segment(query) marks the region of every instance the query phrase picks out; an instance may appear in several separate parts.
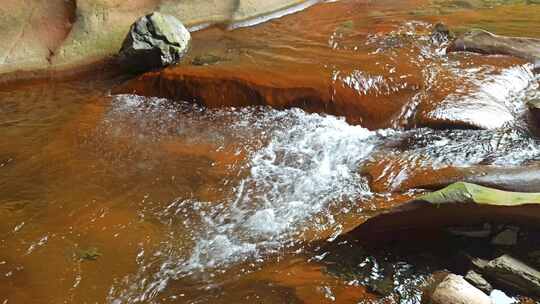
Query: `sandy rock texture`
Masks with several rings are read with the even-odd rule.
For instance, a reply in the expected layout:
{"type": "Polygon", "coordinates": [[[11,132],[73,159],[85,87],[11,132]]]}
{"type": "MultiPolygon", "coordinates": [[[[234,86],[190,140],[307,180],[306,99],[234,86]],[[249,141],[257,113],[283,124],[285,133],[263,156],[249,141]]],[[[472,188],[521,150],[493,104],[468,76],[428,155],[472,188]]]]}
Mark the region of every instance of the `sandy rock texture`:
{"type": "Polygon", "coordinates": [[[0,9],[0,26],[3,30],[1,35],[3,42],[0,46],[0,77],[14,73],[53,72],[81,68],[100,61],[105,61],[117,53],[132,23],[140,17],[154,11],[175,16],[187,26],[193,29],[214,24],[233,24],[247,21],[293,7],[316,1],[296,0],[268,0],[264,1],[244,0],[69,0],[4,0],[0,9]]]}

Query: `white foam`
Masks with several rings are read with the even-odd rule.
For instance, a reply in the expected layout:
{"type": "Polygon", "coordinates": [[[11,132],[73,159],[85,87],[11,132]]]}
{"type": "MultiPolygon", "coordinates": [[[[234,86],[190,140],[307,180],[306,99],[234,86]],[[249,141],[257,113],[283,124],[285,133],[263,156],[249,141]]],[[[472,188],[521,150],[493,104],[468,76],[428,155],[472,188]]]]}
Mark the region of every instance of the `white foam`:
{"type": "Polygon", "coordinates": [[[370,154],[377,140],[375,134],[363,128],[349,125],[342,119],[314,114],[307,114],[299,110],[290,110],[288,120],[293,124],[274,131],[269,144],[253,154],[250,163],[250,174],[239,188],[233,201],[224,203],[226,211],[208,223],[216,223],[222,226],[212,228],[213,233],[199,239],[196,248],[187,264],[182,266],[186,269],[212,267],[243,258],[246,253],[259,254],[266,249],[256,245],[276,246],[292,239],[291,234],[300,234],[306,221],[314,215],[325,211],[331,202],[345,195],[352,197],[363,194],[367,188],[356,172],[360,162],[370,154]],[[227,244],[227,250],[221,251],[220,245],[227,244]],[[208,252],[216,253],[209,256],[208,252]]]}
{"type": "Polygon", "coordinates": [[[148,301],[166,287],[170,279],[206,274],[225,268],[232,263],[256,259],[302,240],[304,232],[330,229],[334,226],[341,229],[330,211],[332,204],[339,204],[339,210],[347,212],[353,208],[346,208],[344,201],[358,203],[357,199],[364,195],[369,195],[368,186],[357,172],[359,166],[370,154],[380,140],[377,134],[361,127],[348,125],[344,119],[316,114],[308,114],[298,109],[284,111],[266,110],[262,116],[254,110],[244,109],[236,112],[216,111],[216,115],[231,115],[236,117],[238,122],[230,125],[230,131],[240,133],[245,129],[262,128],[269,140],[267,144],[250,155],[248,176],[237,185],[233,197],[223,202],[211,202],[175,201],[162,214],[165,223],[185,223],[186,228],[171,227],[171,229],[191,230],[193,246],[189,248],[169,248],[147,259],[149,265],[161,265],[150,280],[147,271],[150,266],[142,268],[138,275],[126,279],[128,287],[120,290],[111,289],[110,301],[119,300],[130,303],[148,301]]]}

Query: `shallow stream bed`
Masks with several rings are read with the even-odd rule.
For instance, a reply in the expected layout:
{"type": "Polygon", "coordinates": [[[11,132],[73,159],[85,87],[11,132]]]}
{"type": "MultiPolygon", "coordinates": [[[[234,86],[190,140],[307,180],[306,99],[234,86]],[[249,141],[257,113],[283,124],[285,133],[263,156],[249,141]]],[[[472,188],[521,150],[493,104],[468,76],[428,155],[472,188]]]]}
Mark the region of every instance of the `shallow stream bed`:
{"type": "Polygon", "coordinates": [[[322,3],[301,12],[249,28],[231,30],[212,28],[194,34],[193,52],[184,64],[246,66],[322,78],[327,83],[352,91],[375,113],[362,121],[293,108],[277,110],[265,106],[205,108],[182,101],[126,94],[112,95],[110,90],[125,81],[125,77],[94,77],[70,81],[43,81],[0,87],[0,304],[25,303],[419,303],[421,291],[436,272],[450,267],[446,262],[423,258],[424,251],[404,258],[399,252],[370,253],[331,242],[378,212],[425,192],[421,189],[391,190],[414,175],[414,171],[478,165],[505,167],[534,166],[540,159],[540,144],[534,123],[527,113],[526,102],[540,97],[538,78],[532,72],[532,65],[509,57],[445,53],[445,41],[433,41],[431,34],[434,22],[443,21],[454,27],[482,26],[501,34],[540,37],[540,5],[523,1],[471,1],[472,5],[445,4],[440,1],[340,1],[322,3]],[[394,279],[383,292],[368,282],[377,279],[388,285],[389,273],[394,279]],[[473,105],[484,102],[494,105],[494,112],[482,112],[473,105]],[[438,122],[450,117],[465,123],[460,126],[438,122]],[[452,107],[467,100],[472,106],[452,107]],[[419,124],[413,119],[428,112],[419,124]]]}

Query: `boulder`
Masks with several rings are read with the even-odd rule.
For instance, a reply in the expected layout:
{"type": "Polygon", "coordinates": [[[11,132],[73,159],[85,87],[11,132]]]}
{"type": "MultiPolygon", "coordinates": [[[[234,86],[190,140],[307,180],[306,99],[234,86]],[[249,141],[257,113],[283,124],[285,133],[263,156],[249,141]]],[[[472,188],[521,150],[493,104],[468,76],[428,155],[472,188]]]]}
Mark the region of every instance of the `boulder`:
{"type": "Polygon", "coordinates": [[[179,62],[187,52],[190,46],[191,36],[189,32],[179,20],[172,16],[155,12],[138,19],[132,26],[123,44],[118,57],[120,65],[125,69],[132,72],[142,72],[171,65],[179,62]]]}
{"type": "Polygon", "coordinates": [[[431,304],[491,304],[490,297],[469,283],[461,276],[453,274],[449,274],[436,288],[431,297],[431,304]]]}
{"type": "Polygon", "coordinates": [[[485,54],[495,54],[515,56],[529,61],[534,63],[540,59],[540,39],[519,37],[511,37],[496,35],[487,31],[479,29],[475,29],[464,34],[457,38],[448,49],[451,52],[462,51],[475,52],[485,54]]]}
{"type": "Polygon", "coordinates": [[[540,222],[540,193],[531,193],[509,192],[462,182],[458,182],[438,191],[422,195],[411,201],[385,211],[371,218],[348,233],[348,236],[368,244],[373,242],[382,245],[389,241],[414,238],[421,238],[449,227],[454,227],[476,225],[481,225],[487,222],[496,223],[506,223],[534,227],[538,227],[540,222]]]}

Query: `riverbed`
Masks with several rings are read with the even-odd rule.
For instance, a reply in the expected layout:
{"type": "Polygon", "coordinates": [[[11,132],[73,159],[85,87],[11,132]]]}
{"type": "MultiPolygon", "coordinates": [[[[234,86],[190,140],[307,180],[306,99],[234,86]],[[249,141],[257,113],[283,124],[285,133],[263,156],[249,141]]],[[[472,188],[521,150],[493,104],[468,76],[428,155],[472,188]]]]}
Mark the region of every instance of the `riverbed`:
{"type": "Polygon", "coordinates": [[[435,41],[431,34],[434,24],[442,21],[457,31],[477,26],[504,35],[540,37],[540,5],[523,1],[471,1],[474,5],[415,0],[389,1],[344,0],[323,2],[300,12],[251,27],[236,28],[214,27],[193,33],[193,49],[183,64],[192,69],[215,71],[217,76],[240,70],[255,72],[242,77],[280,88],[281,82],[313,87],[346,102],[325,112],[317,108],[246,106],[231,101],[226,107],[203,107],[187,100],[113,93],[129,76],[112,72],[65,80],[38,80],[0,87],[0,303],[420,303],[421,291],[438,271],[448,267],[443,263],[427,263],[417,256],[355,254],[351,246],[325,246],[375,214],[426,192],[422,189],[401,187],[422,171],[469,166],[517,167],[536,164],[540,158],[540,143],[526,106],[528,100],[540,98],[539,80],[531,64],[511,57],[445,53],[446,41],[435,41]],[[381,294],[367,281],[392,277],[390,290],[381,294]],[[454,106],[464,101],[473,101],[473,106],[454,106]],[[354,98],[360,103],[348,107],[346,101],[354,98]]]}

